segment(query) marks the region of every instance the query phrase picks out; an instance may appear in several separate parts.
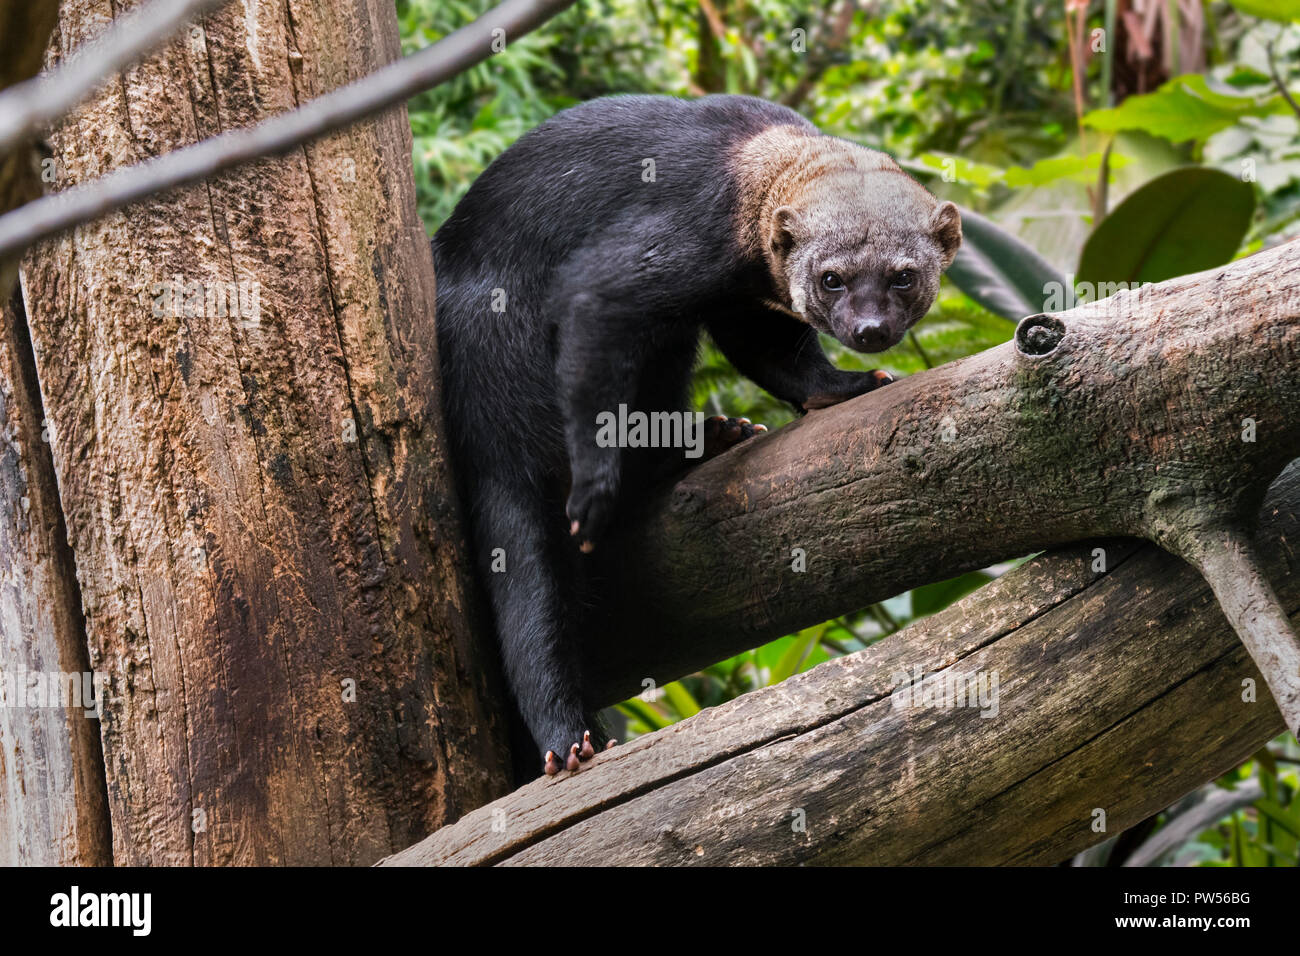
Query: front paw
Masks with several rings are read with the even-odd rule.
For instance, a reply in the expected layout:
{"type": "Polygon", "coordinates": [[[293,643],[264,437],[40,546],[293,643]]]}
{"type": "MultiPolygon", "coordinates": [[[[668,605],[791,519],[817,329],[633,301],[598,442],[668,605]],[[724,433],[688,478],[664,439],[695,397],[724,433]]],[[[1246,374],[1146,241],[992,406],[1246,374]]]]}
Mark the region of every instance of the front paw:
{"type": "Polygon", "coordinates": [[[579,540],[581,550],[585,553],[590,553],[606,531],[614,513],[616,501],[616,484],[608,479],[579,479],[571,488],[566,507],[566,514],[570,522],[570,534],[579,540]]]}
{"type": "Polygon", "coordinates": [[[895,380],[890,374],[882,370],[872,370],[861,374],[852,387],[829,390],[811,394],[801,403],[804,411],[810,411],[835,405],[894,382],[895,380]]]}
{"type": "Polygon", "coordinates": [[[719,455],[734,446],[752,437],[756,434],[768,431],[765,425],[751,423],[747,418],[731,418],[723,416],[715,416],[704,421],[704,437],[702,453],[699,461],[706,461],[719,455]]]}

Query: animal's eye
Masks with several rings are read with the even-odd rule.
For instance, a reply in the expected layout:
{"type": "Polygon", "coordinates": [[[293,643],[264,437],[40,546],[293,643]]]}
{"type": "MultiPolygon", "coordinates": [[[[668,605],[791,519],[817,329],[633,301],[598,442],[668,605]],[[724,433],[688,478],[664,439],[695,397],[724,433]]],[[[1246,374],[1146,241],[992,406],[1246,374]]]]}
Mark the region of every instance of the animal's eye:
{"type": "Polygon", "coordinates": [[[891,279],[891,288],[905,290],[911,287],[915,275],[909,270],[903,270],[893,275],[891,279]]]}
{"type": "Polygon", "coordinates": [[[843,291],[845,287],[842,279],[837,273],[829,271],[823,274],[821,281],[823,286],[826,290],[834,292],[843,291]]]}

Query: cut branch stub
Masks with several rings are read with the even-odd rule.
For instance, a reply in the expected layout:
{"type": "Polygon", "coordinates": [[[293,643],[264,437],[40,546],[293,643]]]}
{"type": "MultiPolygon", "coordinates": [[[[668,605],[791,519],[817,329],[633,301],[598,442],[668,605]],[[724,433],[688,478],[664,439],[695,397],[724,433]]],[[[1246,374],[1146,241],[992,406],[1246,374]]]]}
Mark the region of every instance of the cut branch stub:
{"type": "Polygon", "coordinates": [[[1044,356],[1049,354],[1059,345],[1065,334],[1065,324],[1054,315],[1040,314],[1023,318],[1017,328],[1015,335],[1016,347],[1024,354],[1030,356],[1044,356]]]}

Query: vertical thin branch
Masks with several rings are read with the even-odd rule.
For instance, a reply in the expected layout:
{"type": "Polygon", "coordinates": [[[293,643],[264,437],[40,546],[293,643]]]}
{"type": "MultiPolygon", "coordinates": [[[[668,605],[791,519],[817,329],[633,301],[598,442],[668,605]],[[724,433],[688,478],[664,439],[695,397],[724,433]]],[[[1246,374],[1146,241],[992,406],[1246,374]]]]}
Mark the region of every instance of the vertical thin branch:
{"type": "Polygon", "coordinates": [[[1226,616],[1260,670],[1290,730],[1300,737],[1300,644],[1286,614],[1262,570],[1262,566],[1247,537],[1234,529],[1225,529],[1209,540],[1197,541],[1199,551],[1189,557],[1210,585],[1226,616]]]}
{"type": "Polygon", "coordinates": [[[1102,103],[1106,108],[1114,105],[1113,81],[1115,44],[1116,38],[1117,0],[1105,0],[1105,6],[1103,26],[1103,34],[1105,45],[1105,51],[1102,61],[1102,103]]]}
{"type": "Polygon", "coordinates": [[[1081,154],[1086,156],[1086,145],[1083,118],[1085,110],[1085,97],[1084,84],[1086,68],[1084,49],[1086,34],[1087,0],[1066,0],[1066,29],[1070,58],[1074,101],[1081,154]]]}
{"type": "Polygon", "coordinates": [[[1290,93],[1277,67],[1275,59],[1275,50],[1276,38],[1267,43],[1266,47],[1268,64],[1271,76],[1279,93],[1297,116],[1300,116],[1300,106],[1290,93]]]}

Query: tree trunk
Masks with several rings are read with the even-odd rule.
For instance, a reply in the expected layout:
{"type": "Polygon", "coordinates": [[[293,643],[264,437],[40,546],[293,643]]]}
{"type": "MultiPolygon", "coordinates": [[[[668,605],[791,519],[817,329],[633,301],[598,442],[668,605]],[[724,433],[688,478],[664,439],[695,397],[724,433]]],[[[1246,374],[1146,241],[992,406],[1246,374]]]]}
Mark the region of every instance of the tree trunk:
{"type": "MultiPolygon", "coordinates": [[[[102,865],[111,861],[105,788],[98,720],[90,709],[95,684],[84,679],[89,669],[80,600],[60,510],[51,456],[43,435],[43,415],[22,304],[11,294],[17,275],[17,262],[0,262],[0,434],[5,439],[0,454],[0,698],[0,865],[102,865]]],[[[11,40],[0,68],[0,90],[36,75],[55,19],[57,5],[16,0],[0,1],[0,34],[11,40]]],[[[34,151],[26,146],[0,158],[0,213],[40,195],[34,151]]]]}
{"type": "MultiPolygon", "coordinates": [[[[121,864],[364,864],[402,847],[506,789],[504,726],[490,650],[475,641],[475,611],[438,413],[432,258],[415,206],[407,116],[395,109],[280,159],[263,161],[104,218],[33,251],[24,265],[23,286],[67,531],[79,577],[92,667],[110,678],[102,729],[114,862],[121,864]]],[[[115,79],[51,137],[60,188],[263,118],[366,74],[399,54],[394,7],[386,0],[347,4],[294,0],[284,5],[231,5],[152,58],[115,79]]],[[[53,55],[58,60],[99,31],[122,4],[73,0],[62,4],[53,55]]]]}
{"type": "MultiPolygon", "coordinates": [[[[532,783],[383,862],[387,865],[1019,865],[1056,863],[1143,820],[1245,759],[1284,727],[1246,651],[1228,627],[1208,585],[1184,562],[1148,544],[1110,538],[1035,558],[958,603],[863,651],[840,658],[597,756],[589,769],[532,783]],[[913,684],[940,694],[938,701],[908,696],[913,684]],[[967,688],[967,707],[954,691],[967,688]]],[[[1300,467],[1291,467],[1274,487],[1266,507],[1261,550],[1293,620],[1300,620],[1300,574],[1291,573],[1290,542],[1300,535],[1300,467]]]]}

